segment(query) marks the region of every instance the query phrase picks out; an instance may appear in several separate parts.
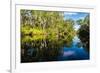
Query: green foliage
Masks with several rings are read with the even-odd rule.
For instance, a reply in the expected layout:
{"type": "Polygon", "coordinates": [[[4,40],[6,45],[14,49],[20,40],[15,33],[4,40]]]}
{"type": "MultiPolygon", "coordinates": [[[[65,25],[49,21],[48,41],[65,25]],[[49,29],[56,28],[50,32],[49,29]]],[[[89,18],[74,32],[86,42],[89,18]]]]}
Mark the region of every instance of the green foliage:
{"type": "Polygon", "coordinates": [[[63,37],[64,38],[66,38],[66,42],[68,42],[66,44],[70,42],[71,42],[72,38],[74,37],[75,33],[74,28],[73,30],[74,21],[70,19],[68,20],[64,20],[63,17],[63,12],[51,11],[46,11],[30,10],[22,10],[20,11],[21,15],[21,39],[22,43],[31,42],[34,40],[38,40],[41,39],[46,38],[46,36],[52,37],[50,39],[52,40],[63,37]]]}
{"type": "Polygon", "coordinates": [[[77,24],[80,25],[82,25],[84,21],[83,19],[79,19],[78,21],[77,19],[77,24]]]}
{"type": "MultiPolygon", "coordinates": [[[[21,17],[21,26],[20,24],[21,28],[21,49],[24,49],[26,51],[31,48],[35,50],[37,50],[37,54],[36,56],[39,60],[39,57],[45,57],[43,56],[47,57],[46,56],[50,58],[52,58],[56,56],[60,53],[61,53],[61,47],[65,44],[67,45],[65,46],[70,46],[72,42],[73,37],[74,37],[76,32],[75,31],[73,27],[74,25],[74,21],[72,19],[64,20],[64,17],[63,12],[51,11],[46,11],[30,10],[22,10],[20,11],[21,17]]],[[[24,55],[26,58],[26,53],[24,55]]]]}
{"type": "Polygon", "coordinates": [[[90,23],[89,18],[89,13],[84,19],[80,19],[76,21],[78,23],[76,24],[83,25],[88,25],[88,27],[90,23]]]}
{"type": "Polygon", "coordinates": [[[90,23],[89,19],[90,21],[89,16],[88,14],[82,21],[84,22],[82,23],[80,28],[78,32],[79,37],[81,40],[83,44],[83,47],[85,47],[89,54],[90,47],[89,49],[89,27],[90,23]]]}

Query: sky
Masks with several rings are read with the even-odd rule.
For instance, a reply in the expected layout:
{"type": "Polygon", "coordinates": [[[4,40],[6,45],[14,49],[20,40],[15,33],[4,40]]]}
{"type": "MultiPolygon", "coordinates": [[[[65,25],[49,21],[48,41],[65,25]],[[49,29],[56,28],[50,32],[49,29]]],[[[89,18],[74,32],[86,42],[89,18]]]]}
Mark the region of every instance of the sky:
{"type": "MultiPolygon", "coordinates": [[[[89,16],[89,13],[81,12],[64,12],[64,19],[66,20],[67,19],[71,19],[75,21],[79,20],[80,19],[84,19],[88,14],[89,16]]],[[[76,31],[77,30],[80,28],[80,27],[81,26],[75,23],[74,27],[76,31]]]]}
{"type": "Polygon", "coordinates": [[[72,19],[76,21],[76,20],[81,19],[85,19],[83,18],[89,14],[90,13],[80,12],[64,12],[64,19],[72,19]]]}

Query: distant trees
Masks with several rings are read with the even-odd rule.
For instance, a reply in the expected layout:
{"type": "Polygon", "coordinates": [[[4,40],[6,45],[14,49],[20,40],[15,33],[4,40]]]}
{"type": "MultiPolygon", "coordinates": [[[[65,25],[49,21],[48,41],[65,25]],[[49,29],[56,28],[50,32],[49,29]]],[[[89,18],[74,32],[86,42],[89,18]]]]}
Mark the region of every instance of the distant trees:
{"type": "Polygon", "coordinates": [[[88,27],[90,23],[89,18],[89,13],[84,19],[80,19],[76,21],[78,23],[76,24],[83,25],[88,25],[88,27]]]}
{"type": "Polygon", "coordinates": [[[90,32],[89,28],[90,22],[89,15],[87,15],[82,21],[82,19],[77,21],[81,26],[78,32],[79,37],[81,40],[83,44],[83,47],[85,47],[89,54],[90,49],[89,45],[90,43],[90,32]]]}
{"type": "Polygon", "coordinates": [[[85,22],[84,21],[83,19],[79,19],[78,21],[77,19],[77,24],[80,25],[81,25],[85,22]]]}

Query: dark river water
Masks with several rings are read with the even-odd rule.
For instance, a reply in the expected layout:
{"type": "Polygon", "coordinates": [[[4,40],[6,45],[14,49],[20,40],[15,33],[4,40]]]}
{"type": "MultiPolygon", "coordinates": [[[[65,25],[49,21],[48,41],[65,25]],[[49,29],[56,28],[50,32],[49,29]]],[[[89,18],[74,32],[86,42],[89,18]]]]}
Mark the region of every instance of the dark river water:
{"type": "Polygon", "coordinates": [[[25,46],[26,50],[24,50],[24,54],[22,53],[23,51],[21,51],[21,62],[39,62],[54,61],[64,61],[79,60],[87,60],[89,59],[89,55],[87,51],[86,51],[84,47],[83,49],[80,39],[76,36],[75,36],[72,41],[71,46],[66,46],[66,42],[63,40],[40,40],[36,41],[36,40],[31,43],[33,46],[31,47],[27,45],[26,44],[26,48],[25,46]]]}
{"type": "Polygon", "coordinates": [[[89,55],[85,49],[85,47],[84,49],[80,43],[80,41],[78,37],[76,35],[73,40],[73,42],[71,46],[72,47],[63,47],[64,53],[63,51],[63,55],[58,57],[59,60],[84,60],[89,59],[89,55]]]}

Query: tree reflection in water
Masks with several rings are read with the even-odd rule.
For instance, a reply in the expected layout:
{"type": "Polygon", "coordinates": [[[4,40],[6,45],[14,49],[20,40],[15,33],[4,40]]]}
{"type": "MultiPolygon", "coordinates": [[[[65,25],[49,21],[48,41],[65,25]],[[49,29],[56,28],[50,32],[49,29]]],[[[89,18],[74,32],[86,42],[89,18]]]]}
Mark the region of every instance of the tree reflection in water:
{"type": "Polygon", "coordinates": [[[57,61],[58,60],[58,56],[61,56],[62,54],[62,57],[64,52],[63,47],[66,46],[70,46],[68,45],[72,43],[70,42],[65,40],[67,40],[67,38],[59,36],[60,37],[53,37],[49,35],[50,36],[45,36],[41,35],[43,36],[41,37],[37,35],[36,37],[36,34],[34,39],[33,37],[33,40],[29,43],[30,42],[22,44],[21,47],[21,62],[34,62],[49,61],[57,61]],[[67,45],[68,42],[70,43],[68,44],[67,45]]]}

